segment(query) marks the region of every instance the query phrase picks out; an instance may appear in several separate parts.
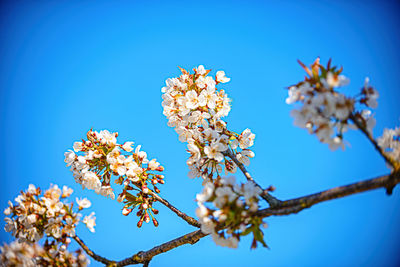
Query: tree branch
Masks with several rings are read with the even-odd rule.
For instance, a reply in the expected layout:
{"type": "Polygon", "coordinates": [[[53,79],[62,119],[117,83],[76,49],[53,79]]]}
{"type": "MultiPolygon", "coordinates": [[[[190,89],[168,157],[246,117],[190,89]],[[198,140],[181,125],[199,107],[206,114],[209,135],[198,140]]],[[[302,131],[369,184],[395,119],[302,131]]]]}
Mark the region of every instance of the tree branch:
{"type": "Polygon", "coordinates": [[[155,199],[164,205],[179,216],[181,218],[184,220],[189,224],[195,227],[200,228],[200,225],[197,220],[190,216],[189,216],[183,212],[182,212],[176,208],[170,203],[166,200],[162,198],[157,194],[150,190],[148,194],[152,195],[155,199]]]}
{"type": "Polygon", "coordinates": [[[107,259],[99,255],[98,255],[88,248],[84,242],[77,236],[75,235],[73,238],[82,248],[85,252],[95,260],[99,262],[103,263],[108,266],[112,266],[115,265],[115,262],[107,259]]]}
{"type": "MultiPolygon", "coordinates": [[[[317,193],[297,198],[284,201],[280,201],[280,205],[260,210],[256,213],[260,217],[279,216],[293,214],[297,213],[318,203],[334,199],[341,198],[346,196],[363,192],[380,188],[385,188],[389,186],[393,187],[400,182],[400,171],[390,174],[359,182],[343,186],[337,187],[317,193]]],[[[201,230],[197,230],[155,247],[147,251],[141,251],[130,257],[120,261],[111,261],[96,254],[92,251],[76,236],[74,238],[87,254],[97,261],[101,262],[109,266],[124,266],[134,264],[147,264],[155,256],[169,251],[185,244],[193,244],[208,235],[201,232],[201,230]]]]}
{"type": "Polygon", "coordinates": [[[238,161],[236,157],[229,148],[225,151],[221,153],[233,160],[234,162],[239,168],[242,172],[246,178],[248,180],[254,182],[254,184],[262,190],[262,192],[261,197],[265,200],[267,201],[271,208],[272,207],[279,206],[282,202],[276,198],[268,193],[268,191],[263,189],[252,177],[243,164],[239,161],[238,161]]]}
{"type": "Polygon", "coordinates": [[[381,188],[393,187],[400,182],[400,171],[388,175],[384,175],[379,177],[343,186],[337,187],[317,193],[289,200],[283,201],[280,206],[260,210],[257,214],[261,217],[285,215],[296,213],[306,208],[308,208],[318,203],[330,200],[344,197],[350,195],[381,188]]]}
{"type": "Polygon", "coordinates": [[[162,244],[151,249],[147,251],[141,251],[134,255],[130,257],[120,261],[116,263],[116,266],[124,266],[133,264],[144,263],[148,262],[155,256],[166,252],[175,248],[189,243],[194,244],[202,237],[206,236],[206,234],[202,233],[200,229],[196,231],[192,232],[162,244]]]}

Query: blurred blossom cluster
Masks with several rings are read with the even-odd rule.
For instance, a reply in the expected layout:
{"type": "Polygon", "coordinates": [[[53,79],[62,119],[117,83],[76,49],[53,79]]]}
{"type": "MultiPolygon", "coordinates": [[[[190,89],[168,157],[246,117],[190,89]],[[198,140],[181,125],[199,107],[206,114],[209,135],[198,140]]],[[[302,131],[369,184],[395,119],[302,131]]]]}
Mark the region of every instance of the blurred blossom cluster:
{"type": "Polygon", "coordinates": [[[149,222],[151,216],[156,227],[159,223],[154,219],[153,215],[159,212],[152,207],[152,203],[156,201],[153,196],[149,194],[150,190],[147,186],[152,185],[152,190],[159,194],[160,191],[155,184],[164,184],[164,176],[153,172],[161,172],[165,169],[154,159],[148,161],[146,152],[140,150],[140,144],[135,150],[131,141],[118,145],[117,140],[118,133],[111,133],[107,130],[103,130],[99,132],[90,130],[87,133],[87,139],[80,142],[75,142],[73,146],[74,152],[70,150],[64,153],[67,166],[71,166],[71,170],[76,182],[82,185],[83,188],[93,189],[97,193],[115,199],[114,191],[110,185],[112,175],[116,176],[115,183],[123,186],[123,190],[118,196],[117,201],[125,203],[122,213],[126,215],[130,214],[135,207],[139,208],[138,216],[140,217],[138,225],[140,227],[144,221],[149,222]],[[128,192],[137,191],[136,196],[128,192]],[[74,154],[80,152],[84,155],[74,154]]]}
{"type": "Polygon", "coordinates": [[[218,71],[215,77],[208,76],[211,70],[206,70],[202,64],[194,69],[194,75],[184,69],[180,68],[182,73],[180,77],[176,78],[170,78],[166,80],[166,86],[162,88],[163,108],[163,113],[168,119],[168,126],[174,127],[179,136],[179,141],[188,143],[187,150],[190,154],[190,158],[186,161],[190,169],[189,176],[192,178],[199,177],[212,180],[215,174],[219,175],[224,169],[226,173],[235,173],[237,167],[235,163],[225,157],[223,152],[229,149],[233,150],[238,160],[244,164],[249,166],[250,158],[254,157],[254,152],[247,149],[253,145],[255,136],[249,129],[244,130],[240,135],[227,129],[227,123],[220,118],[227,116],[230,110],[230,100],[224,90],[217,90],[216,85],[231,81],[225,75],[225,71],[218,71]]]}
{"type": "Polygon", "coordinates": [[[395,166],[397,166],[397,168],[400,168],[400,128],[397,128],[393,129],[385,129],[383,135],[377,139],[378,144],[390,158],[394,160],[395,166]]]}
{"type": "Polygon", "coordinates": [[[207,182],[204,187],[202,193],[197,195],[198,208],[196,211],[201,227],[202,233],[211,234],[215,243],[221,246],[236,248],[240,240],[240,236],[248,235],[249,233],[253,233],[253,239],[252,248],[256,248],[258,241],[264,246],[266,246],[260,226],[266,226],[259,217],[255,216],[260,204],[258,204],[262,190],[251,181],[241,184],[237,184],[234,177],[228,177],[226,178],[218,178],[213,182],[207,182]],[[219,228],[225,228],[222,230],[219,228]]]}
{"type": "MultiPolygon", "coordinates": [[[[5,217],[6,225],[5,230],[12,233],[18,240],[23,241],[36,242],[40,240],[44,234],[61,242],[65,243],[66,238],[75,236],[75,229],[82,215],[78,212],[73,212],[73,203],[68,203],[64,200],[72,194],[73,190],[65,186],[61,189],[56,185],[51,186],[41,197],[42,190],[31,184],[27,190],[15,198],[16,205],[9,201],[9,206],[4,210],[4,214],[11,217],[5,217]]],[[[93,233],[94,231],[95,219],[92,212],[91,216],[86,216],[83,221],[93,233]]],[[[81,200],[77,199],[79,210],[90,207],[91,203],[86,199],[81,200]]]]}
{"type": "Polygon", "coordinates": [[[365,83],[356,97],[350,97],[340,93],[337,89],[349,84],[349,79],[342,75],[342,68],[338,69],[331,65],[330,59],[326,68],[319,64],[319,58],[318,58],[309,68],[299,61],[301,65],[307,73],[305,79],[295,85],[289,87],[289,95],[286,101],[287,104],[300,103],[299,109],[292,110],[291,114],[294,119],[294,124],[302,128],[306,128],[311,134],[315,134],[322,143],[328,144],[333,151],[340,147],[344,150],[343,133],[349,129],[357,129],[355,121],[371,134],[376,122],[371,115],[371,108],[376,108],[377,104],[378,92],[368,84],[370,79],[366,78],[365,83]]]}
{"type": "MultiPolygon", "coordinates": [[[[72,211],[74,204],[66,202],[66,198],[72,194],[73,190],[65,186],[61,190],[57,185],[53,185],[41,195],[42,191],[31,184],[27,190],[15,198],[16,205],[9,201],[9,206],[4,210],[4,214],[11,217],[5,217],[6,226],[5,230],[12,233],[19,243],[15,242],[2,248],[2,253],[0,258],[10,266],[15,263],[15,266],[30,266],[32,260],[35,259],[34,263],[40,266],[48,266],[53,264],[53,266],[86,266],[86,258],[79,250],[76,256],[67,251],[67,246],[71,242],[70,237],[75,237],[75,229],[77,225],[81,220],[82,213],[72,211]],[[46,241],[43,247],[35,244],[46,234],[46,241]],[[56,265],[56,262],[71,263],[71,265],[56,265]],[[52,239],[51,243],[48,239],[52,239]]],[[[84,217],[83,222],[88,227],[90,231],[94,232],[95,221],[94,212],[88,216],[84,217]]],[[[85,199],[76,199],[78,206],[78,211],[91,206],[90,200],[85,199]]]]}
{"type": "Polygon", "coordinates": [[[6,244],[2,247],[0,247],[1,254],[0,255],[0,266],[9,267],[7,266],[23,267],[48,266],[83,267],[88,266],[90,262],[82,251],[78,249],[73,253],[66,250],[67,246],[65,244],[59,245],[54,241],[50,243],[46,241],[43,247],[38,244],[15,241],[8,245],[6,244]]]}

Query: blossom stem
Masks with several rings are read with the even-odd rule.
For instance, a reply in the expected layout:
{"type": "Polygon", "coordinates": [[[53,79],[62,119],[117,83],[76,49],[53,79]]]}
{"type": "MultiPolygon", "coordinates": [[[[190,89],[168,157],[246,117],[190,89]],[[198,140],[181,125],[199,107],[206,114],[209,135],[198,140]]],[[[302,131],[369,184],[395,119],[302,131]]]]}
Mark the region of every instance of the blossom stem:
{"type": "Polygon", "coordinates": [[[281,202],[280,200],[269,194],[267,190],[265,190],[257,183],[255,181],[245,167],[236,157],[230,149],[225,150],[227,151],[222,152],[225,156],[229,157],[239,168],[242,172],[246,178],[247,180],[251,181],[258,187],[262,190],[261,197],[265,200],[267,201],[271,208],[272,207],[279,206],[281,202]]]}
{"type": "Polygon", "coordinates": [[[175,207],[169,202],[165,199],[162,198],[157,194],[149,189],[149,193],[148,194],[152,195],[155,199],[164,205],[179,216],[181,218],[187,222],[189,224],[195,227],[200,228],[200,225],[197,220],[190,216],[179,210],[175,207]]]}

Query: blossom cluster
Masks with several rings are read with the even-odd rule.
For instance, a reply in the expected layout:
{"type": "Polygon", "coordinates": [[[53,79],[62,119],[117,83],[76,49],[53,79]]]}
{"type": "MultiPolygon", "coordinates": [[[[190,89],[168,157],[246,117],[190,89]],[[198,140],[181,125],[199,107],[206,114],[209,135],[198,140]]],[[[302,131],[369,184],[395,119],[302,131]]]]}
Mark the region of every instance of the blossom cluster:
{"type": "Polygon", "coordinates": [[[354,120],[367,131],[372,133],[372,129],[375,125],[375,120],[371,115],[371,108],[376,108],[377,104],[378,92],[368,84],[370,79],[366,78],[365,83],[360,92],[356,97],[350,97],[340,93],[337,89],[349,84],[349,79],[342,74],[342,68],[338,69],[329,61],[326,68],[319,64],[319,57],[309,68],[299,61],[308,74],[303,81],[289,87],[289,95],[285,103],[292,104],[297,102],[301,104],[300,108],[292,110],[291,114],[294,119],[294,125],[307,129],[311,134],[315,134],[322,143],[328,144],[333,151],[340,147],[344,150],[343,133],[349,129],[354,129],[358,128],[354,122],[354,120]],[[359,111],[355,109],[361,107],[359,111]]]}
{"type": "Polygon", "coordinates": [[[217,245],[234,248],[237,248],[241,236],[247,235],[253,232],[253,239],[252,248],[256,248],[258,242],[266,246],[260,226],[266,226],[259,217],[255,216],[259,206],[258,204],[262,190],[251,181],[243,184],[237,184],[234,177],[229,177],[225,178],[219,178],[213,182],[207,182],[204,187],[202,193],[197,195],[198,208],[196,211],[201,227],[202,233],[211,234],[214,241],[217,245]]]}
{"type": "Polygon", "coordinates": [[[385,129],[383,135],[376,140],[378,144],[390,158],[392,158],[399,166],[400,168],[400,128],[396,127],[398,128],[392,129],[385,129]]]}
{"type": "MultiPolygon", "coordinates": [[[[5,217],[6,225],[5,230],[21,241],[37,242],[45,235],[65,244],[67,238],[75,236],[75,229],[81,218],[82,214],[78,212],[73,212],[73,203],[66,203],[65,199],[71,195],[73,190],[65,186],[61,189],[56,185],[51,186],[41,197],[41,189],[31,184],[27,190],[15,198],[16,205],[9,201],[9,206],[4,210],[4,214],[11,217],[5,217]]],[[[90,231],[94,232],[95,220],[93,212],[90,216],[85,216],[83,221],[90,231]]],[[[86,199],[77,199],[79,210],[90,207],[91,203],[86,199]]]]}
{"type": "Polygon", "coordinates": [[[67,250],[67,244],[57,245],[54,241],[50,243],[46,242],[43,247],[36,243],[21,242],[15,241],[8,245],[6,244],[0,248],[0,266],[30,267],[41,266],[45,267],[46,266],[84,267],[89,265],[90,261],[80,249],[76,250],[74,254],[67,250]]]}
{"type": "Polygon", "coordinates": [[[87,139],[74,143],[73,147],[74,151],[70,150],[64,153],[67,166],[71,166],[71,170],[76,182],[82,185],[83,188],[93,189],[97,193],[115,199],[114,191],[110,185],[112,175],[116,176],[115,183],[119,185],[123,185],[123,190],[118,196],[117,200],[125,203],[122,213],[126,215],[130,214],[135,207],[139,207],[139,212],[136,214],[140,217],[138,225],[140,227],[143,221],[149,222],[151,216],[155,225],[159,225],[152,215],[158,212],[151,206],[155,199],[150,193],[149,185],[151,185],[154,192],[158,193],[161,191],[155,186],[159,183],[164,185],[164,176],[153,172],[162,172],[164,169],[156,159],[148,160],[146,152],[140,150],[142,146],[133,147],[134,142],[129,141],[122,144],[117,144],[117,139],[118,133],[112,133],[107,130],[103,130],[99,132],[90,130],[87,133],[87,139]],[[137,190],[138,192],[135,196],[128,191],[137,190]]]}
{"type": "Polygon", "coordinates": [[[249,129],[244,130],[240,135],[227,129],[226,125],[227,123],[220,118],[227,116],[230,110],[230,100],[224,90],[217,90],[216,85],[230,81],[225,75],[225,71],[217,71],[215,78],[208,75],[211,70],[206,70],[202,64],[194,69],[194,75],[184,69],[180,68],[182,74],[177,78],[170,78],[166,80],[166,86],[162,88],[162,99],[163,113],[168,119],[168,126],[174,127],[179,136],[179,140],[188,144],[187,149],[190,154],[190,158],[186,161],[190,169],[189,175],[191,178],[200,177],[213,180],[213,173],[220,174],[224,168],[226,173],[234,173],[237,167],[234,162],[225,158],[224,153],[230,147],[234,152],[238,160],[247,166],[250,162],[250,158],[254,157],[254,152],[247,149],[253,145],[255,136],[249,129]]]}

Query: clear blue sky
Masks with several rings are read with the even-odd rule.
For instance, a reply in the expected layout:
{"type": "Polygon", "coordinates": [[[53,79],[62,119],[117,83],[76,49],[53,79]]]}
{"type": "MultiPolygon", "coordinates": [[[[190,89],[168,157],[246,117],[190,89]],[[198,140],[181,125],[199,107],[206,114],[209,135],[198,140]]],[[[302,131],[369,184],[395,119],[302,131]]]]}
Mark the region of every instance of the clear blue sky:
{"type": "MultiPolygon", "coordinates": [[[[179,75],[178,65],[189,69],[201,64],[214,70],[224,70],[232,80],[224,87],[233,100],[231,113],[227,119],[232,130],[241,131],[248,127],[256,134],[254,150],[256,155],[249,170],[261,185],[276,185],[275,195],[282,199],[292,198],[387,173],[385,164],[359,132],[344,135],[351,145],[344,151],[332,152],[304,130],[294,127],[289,113],[292,107],[285,104],[287,91],[283,88],[300,80],[305,75],[295,59],[310,63],[319,55],[324,63],[332,56],[334,63],[344,66],[344,72],[352,81],[346,89],[351,93],[358,91],[367,75],[380,93],[379,105],[375,114],[378,121],[374,134],[381,135],[383,128],[399,125],[400,111],[399,71],[400,65],[399,4],[393,1],[199,1],[192,3],[184,1],[2,1],[0,8],[0,101],[1,141],[0,166],[0,210],[31,182],[46,189],[51,182],[75,188],[74,196],[86,196],[91,199],[97,218],[96,235],[81,226],[77,232],[95,252],[112,259],[120,259],[164,242],[195,229],[177,218],[160,204],[159,228],[149,225],[136,229],[136,216],[123,217],[119,203],[79,188],[63,161],[63,152],[72,147],[73,142],[83,137],[88,129],[119,131],[121,141],[133,140],[165,166],[166,184],[161,187],[161,195],[189,214],[195,216],[195,194],[201,191],[201,181],[188,179],[186,144],[179,142],[174,130],[168,127],[161,106],[161,89],[166,78],[179,75]]],[[[400,193],[397,187],[391,197],[386,196],[383,189],[317,205],[296,215],[267,218],[269,228],[265,230],[266,241],[271,249],[250,250],[250,238],[245,239],[237,250],[216,247],[210,238],[205,238],[193,246],[186,245],[153,259],[150,266],[397,266],[400,262],[399,250],[400,240],[400,193]]],[[[0,243],[12,241],[10,235],[0,230],[0,243]]],[[[101,266],[93,260],[92,266],[101,266]]]]}

